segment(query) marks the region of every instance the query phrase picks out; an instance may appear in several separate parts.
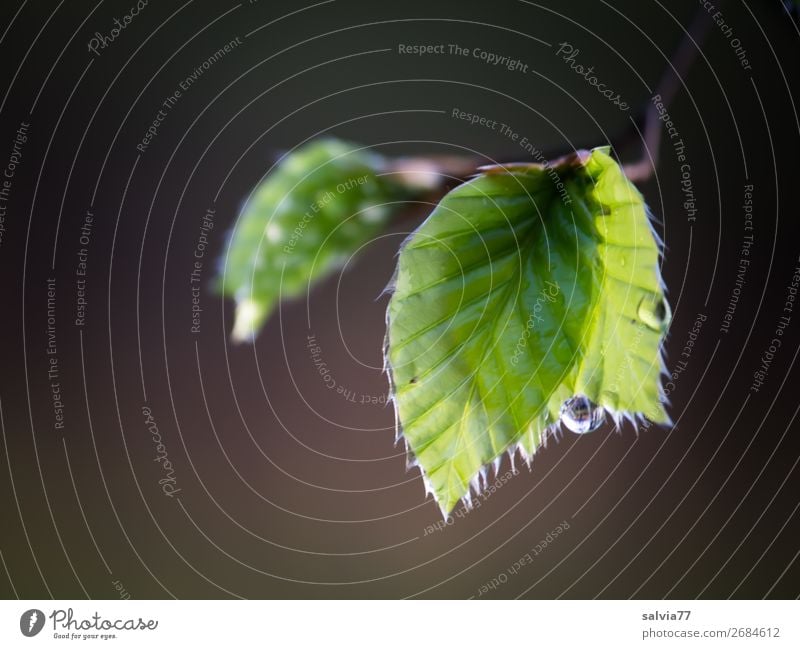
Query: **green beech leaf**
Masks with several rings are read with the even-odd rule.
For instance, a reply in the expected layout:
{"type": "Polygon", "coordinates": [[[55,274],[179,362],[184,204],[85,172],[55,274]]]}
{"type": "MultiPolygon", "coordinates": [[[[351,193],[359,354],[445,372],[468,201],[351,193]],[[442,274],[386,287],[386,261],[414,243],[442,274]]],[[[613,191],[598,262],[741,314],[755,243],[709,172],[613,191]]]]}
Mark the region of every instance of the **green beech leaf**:
{"type": "Polygon", "coordinates": [[[590,402],[605,410],[583,412],[587,426],[570,428],[582,432],[594,426],[594,419],[608,411],[618,424],[622,417],[667,421],[660,382],[661,346],[669,318],[658,269],[659,249],[643,199],[604,147],[570,156],[550,164],[484,168],[482,174],[448,193],[424,223],[409,237],[401,251],[388,313],[387,358],[398,422],[398,434],[404,436],[411,463],[420,466],[428,491],[433,493],[445,516],[463,498],[469,507],[472,487],[478,492],[488,464],[519,449],[526,460],[557,430],[562,407],[590,402]]]}
{"type": "Polygon", "coordinates": [[[335,139],[321,139],[312,142],[287,155],[255,190],[242,211],[233,231],[220,268],[219,286],[224,294],[235,298],[237,305],[233,336],[237,340],[250,339],[255,335],[279,300],[306,294],[311,284],[340,268],[357,249],[381,230],[396,202],[408,193],[400,175],[381,175],[386,169],[386,159],[357,146],[335,139]]]}

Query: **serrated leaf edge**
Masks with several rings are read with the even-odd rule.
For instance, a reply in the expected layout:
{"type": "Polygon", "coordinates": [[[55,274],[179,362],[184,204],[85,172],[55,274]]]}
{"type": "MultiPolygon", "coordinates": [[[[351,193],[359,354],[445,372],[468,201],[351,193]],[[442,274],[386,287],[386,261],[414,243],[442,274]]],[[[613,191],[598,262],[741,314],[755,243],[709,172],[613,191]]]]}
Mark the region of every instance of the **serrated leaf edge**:
{"type": "MultiPolygon", "coordinates": [[[[518,452],[529,470],[538,448],[547,447],[548,438],[553,437],[558,442],[558,432],[562,431],[560,420],[546,426],[540,433],[540,446],[531,453],[527,452],[520,439],[479,468],[469,480],[467,491],[460,501],[468,512],[473,509],[473,494],[479,498],[488,485],[489,467],[494,468],[495,478],[499,477],[503,456],[508,455],[512,474],[517,475],[515,459],[518,452]]],[[[392,405],[395,423],[395,447],[402,441],[406,457],[406,472],[417,467],[423,481],[426,499],[431,494],[445,521],[457,507],[447,511],[444,504],[438,501],[429,479],[407,442],[402,430],[389,357],[390,308],[387,304],[385,316],[386,331],[383,346],[383,370],[389,382],[389,394],[386,405],[392,405]]],[[[513,173],[524,168],[536,168],[557,167],[562,165],[585,166],[593,151],[598,150],[608,153],[610,146],[600,146],[589,151],[581,150],[561,157],[546,164],[525,162],[499,165],[486,165],[478,168],[476,177],[485,173],[513,173]]],[[[665,421],[659,423],[648,419],[645,413],[638,412],[618,411],[606,406],[602,409],[612,420],[615,432],[621,433],[623,423],[628,420],[638,437],[639,424],[650,421],[656,425],[672,426],[674,423],[664,407],[665,421]]],[[[658,261],[655,268],[656,278],[668,310],[669,306],[666,296],[668,290],[663,280],[661,266],[665,245],[653,226],[655,216],[643,200],[647,224],[658,251],[658,261]]],[[[665,343],[669,335],[669,327],[662,337],[658,348],[659,378],[669,376],[666,361],[665,343]]],[[[395,264],[393,275],[379,296],[394,295],[399,265],[395,264]]],[[[406,236],[395,255],[397,259],[407,244],[432,216],[433,211],[420,225],[406,236]]],[[[659,402],[666,406],[671,404],[664,391],[663,381],[659,380],[658,386],[659,402]]]]}

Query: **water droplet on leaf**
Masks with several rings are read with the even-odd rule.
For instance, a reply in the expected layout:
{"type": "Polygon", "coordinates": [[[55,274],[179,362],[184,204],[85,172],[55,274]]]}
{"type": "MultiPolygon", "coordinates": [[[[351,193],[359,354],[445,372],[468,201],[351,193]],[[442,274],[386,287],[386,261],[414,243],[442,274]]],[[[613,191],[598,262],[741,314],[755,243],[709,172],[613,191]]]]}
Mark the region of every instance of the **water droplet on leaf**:
{"type": "Polygon", "coordinates": [[[604,409],[595,405],[588,397],[581,395],[577,395],[566,400],[560,410],[561,422],[571,431],[577,434],[582,434],[592,432],[601,426],[605,418],[605,414],[604,409]]]}
{"type": "Polygon", "coordinates": [[[641,300],[638,309],[638,315],[641,321],[648,327],[656,331],[662,331],[666,328],[669,318],[668,307],[665,300],[653,300],[652,298],[646,297],[641,300]]]}

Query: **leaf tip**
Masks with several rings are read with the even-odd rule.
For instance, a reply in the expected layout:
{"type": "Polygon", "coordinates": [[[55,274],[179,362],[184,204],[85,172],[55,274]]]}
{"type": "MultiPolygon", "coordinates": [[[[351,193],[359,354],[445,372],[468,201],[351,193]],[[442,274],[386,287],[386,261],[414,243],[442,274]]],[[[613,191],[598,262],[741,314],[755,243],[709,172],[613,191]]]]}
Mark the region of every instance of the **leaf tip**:
{"type": "Polygon", "coordinates": [[[236,308],[234,326],[231,335],[232,340],[237,343],[250,342],[254,340],[259,329],[266,319],[268,312],[267,306],[264,304],[252,299],[246,299],[238,302],[236,308]]]}

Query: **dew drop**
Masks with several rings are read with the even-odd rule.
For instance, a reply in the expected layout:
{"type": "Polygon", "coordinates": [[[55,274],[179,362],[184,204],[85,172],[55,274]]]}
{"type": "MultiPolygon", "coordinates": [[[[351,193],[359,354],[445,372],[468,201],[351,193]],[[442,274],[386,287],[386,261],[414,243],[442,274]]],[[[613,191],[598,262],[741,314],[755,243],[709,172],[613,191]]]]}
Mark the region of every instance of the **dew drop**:
{"type": "Polygon", "coordinates": [[[577,434],[582,434],[592,432],[601,426],[605,418],[605,413],[603,408],[597,406],[587,397],[583,395],[577,395],[566,400],[560,410],[561,422],[571,431],[577,434]]]}
{"type": "Polygon", "coordinates": [[[669,319],[668,307],[664,299],[656,301],[649,297],[645,297],[641,301],[638,308],[638,315],[641,321],[648,327],[656,331],[661,331],[665,329],[669,319]]]}

